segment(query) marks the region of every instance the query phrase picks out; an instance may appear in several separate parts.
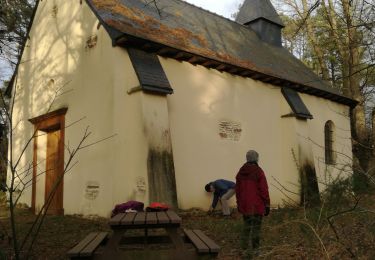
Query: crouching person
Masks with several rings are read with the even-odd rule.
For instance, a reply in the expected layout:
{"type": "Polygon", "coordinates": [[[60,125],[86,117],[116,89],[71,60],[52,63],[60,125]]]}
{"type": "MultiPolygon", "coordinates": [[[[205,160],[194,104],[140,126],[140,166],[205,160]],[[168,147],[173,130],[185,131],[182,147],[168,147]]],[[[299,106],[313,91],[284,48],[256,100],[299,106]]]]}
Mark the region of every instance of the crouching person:
{"type": "Polygon", "coordinates": [[[243,216],[244,225],[243,232],[241,239],[241,247],[245,250],[247,255],[259,255],[260,236],[262,217],[268,215],[270,210],[270,203],[267,180],[263,171],[258,165],[259,156],[256,151],[251,150],[246,153],[247,162],[241,167],[236,177],[236,189],[235,187],[238,210],[243,216]],[[250,240],[252,248],[249,248],[249,244],[250,240]]]}
{"type": "Polygon", "coordinates": [[[234,195],[235,191],[235,184],[234,182],[222,179],[220,179],[213,182],[211,182],[205,185],[205,190],[208,192],[213,192],[213,200],[208,212],[211,213],[216,207],[220,199],[222,210],[222,212],[224,216],[229,216],[232,214],[231,213],[228,200],[234,195]]]}

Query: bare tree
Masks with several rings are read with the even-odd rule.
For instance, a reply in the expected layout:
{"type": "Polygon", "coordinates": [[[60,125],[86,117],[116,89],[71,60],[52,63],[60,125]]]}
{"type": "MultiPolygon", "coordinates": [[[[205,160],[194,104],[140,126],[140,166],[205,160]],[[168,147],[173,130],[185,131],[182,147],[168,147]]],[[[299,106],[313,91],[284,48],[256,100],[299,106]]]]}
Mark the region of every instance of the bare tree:
{"type": "MultiPolygon", "coordinates": [[[[316,161],[323,166],[319,181],[320,185],[323,189],[321,193],[321,204],[317,207],[307,207],[304,203],[300,204],[296,199],[296,192],[289,188],[274,177],[271,183],[275,188],[285,196],[285,207],[302,208],[304,214],[288,218],[281,225],[276,227],[281,229],[287,226],[300,226],[303,234],[303,239],[308,241],[308,245],[314,246],[314,250],[320,250],[320,256],[324,259],[328,259],[340,257],[347,258],[359,258],[364,256],[358,247],[358,243],[363,243],[360,241],[353,242],[351,237],[346,234],[357,232],[358,225],[350,225],[351,220],[363,219],[362,224],[365,230],[369,230],[374,223],[371,217],[368,222],[366,216],[371,216],[375,213],[368,209],[365,204],[361,203],[369,194],[358,193],[354,191],[353,171],[360,171],[363,169],[353,169],[352,155],[343,153],[338,150],[333,151],[341,159],[328,167],[325,164],[325,158],[317,157],[316,161]],[[345,223],[341,220],[345,218],[345,223]],[[335,174],[331,175],[334,170],[335,174]]],[[[305,138],[317,150],[325,151],[324,145],[308,137],[300,137],[305,138]]],[[[271,257],[277,250],[281,250],[282,245],[275,245],[264,257],[271,257]]],[[[375,184],[375,179],[370,175],[370,171],[360,173],[366,176],[372,184],[375,184]]],[[[296,160],[296,169],[300,168],[296,160]]],[[[294,186],[300,186],[297,182],[294,186]]],[[[308,249],[304,246],[304,250],[308,249]]]]}
{"type": "MultiPolygon", "coordinates": [[[[17,91],[15,87],[9,106],[3,108],[3,113],[0,113],[1,118],[8,126],[9,148],[9,157],[8,159],[5,152],[1,153],[1,160],[7,165],[8,171],[8,180],[3,189],[7,194],[9,206],[10,222],[11,229],[12,253],[15,259],[28,259],[41,227],[51,204],[52,200],[66,173],[70,172],[73,167],[77,164],[76,157],[81,151],[108,139],[113,137],[114,135],[89,143],[88,141],[91,134],[88,127],[85,128],[81,138],[73,148],[65,143],[65,150],[68,157],[64,163],[63,172],[55,182],[52,187],[50,192],[41,207],[38,211],[35,219],[25,237],[21,238],[18,233],[16,215],[17,214],[16,207],[25,190],[29,189],[32,183],[36,179],[30,178],[30,174],[34,166],[32,162],[27,163],[26,167],[20,167],[21,158],[24,158],[27,149],[31,146],[34,139],[44,134],[34,130],[23,146],[19,149],[19,153],[15,154],[13,142],[17,135],[16,130],[18,123],[13,121],[13,110],[14,102],[17,91]]],[[[46,113],[49,113],[56,98],[63,93],[63,88],[59,88],[55,92],[50,104],[47,107],[46,113]]],[[[50,171],[54,171],[54,168],[49,168],[39,173],[34,177],[38,178],[50,171]]],[[[84,119],[80,119],[66,127],[71,127],[81,122],[84,119]]],[[[1,92],[0,99],[4,103],[6,103],[6,97],[1,92]]]]}
{"type": "Polygon", "coordinates": [[[351,116],[353,143],[353,153],[356,158],[355,163],[355,168],[362,168],[365,172],[370,168],[369,162],[372,155],[372,147],[369,142],[375,134],[370,134],[371,128],[371,109],[374,105],[372,101],[374,96],[374,77],[375,73],[374,66],[375,62],[374,49],[375,38],[374,27],[374,5],[367,1],[331,0],[279,0],[283,5],[286,28],[284,32],[284,38],[292,52],[299,49],[304,51],[299,57],[324,79],[331,81],[332,85],[340,90],[347,96],[358,101],[358,105],[352,110],[351,116]]]}
{"type": "Polygon", "coordinates": [[[20,56],[22,46],[25,41],[27,33],[27,29],[29,25],[35,3],[35,0],[0,0],[0,63],[2,68],[0,71],[0,80],[9,80],[8,77],[14,69],[20,56]]]}

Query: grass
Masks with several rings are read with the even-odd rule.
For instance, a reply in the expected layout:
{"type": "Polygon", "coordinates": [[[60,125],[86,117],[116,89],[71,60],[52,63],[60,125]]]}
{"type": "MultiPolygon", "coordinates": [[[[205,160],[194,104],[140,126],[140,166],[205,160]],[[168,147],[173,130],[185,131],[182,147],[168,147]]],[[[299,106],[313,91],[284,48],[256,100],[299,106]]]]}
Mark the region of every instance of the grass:
{"type": "MultiPolygon", "coordinates": [[[[341,207],[329,205],[322,210],[319,208],[306,211],[302,208],[288,208],[272,210],[269,216],[263,218],[261,249],[261,253],[258,259],[374,259],[375,253],[375,195],[366,195],[354,210],[338,215],[331,220],[336,231],[336,235],[327,220],[327,216],[353,207],[350,203],[341,207]]],[[[34,257],[38,259],[64,259],[67,250],[92,231],[109,230],[106,219],[101,218],[89,219],[78,216],[48,216],[43,225],[37,241],[33,249],[34,257]]],[[[221,246],[221,251],[217,259],[241,259],[243,253],[239,246],[240,233],[242,229],[242,219],[240,214],[236,213],[230,218],[223,219],[220,214],[210,215],[200,210],[194,209],[186,211],[178,211],[183,221],[183,228],[201,229],[221,246]]],[[[0,211],[0,249],[8,248],[9,221],[6,208],[2,207],[0,211]]],[[[17,216],[18,230],[22,237],[33,222],[34,216],[26,209],[17,209],[17,216]]]]}

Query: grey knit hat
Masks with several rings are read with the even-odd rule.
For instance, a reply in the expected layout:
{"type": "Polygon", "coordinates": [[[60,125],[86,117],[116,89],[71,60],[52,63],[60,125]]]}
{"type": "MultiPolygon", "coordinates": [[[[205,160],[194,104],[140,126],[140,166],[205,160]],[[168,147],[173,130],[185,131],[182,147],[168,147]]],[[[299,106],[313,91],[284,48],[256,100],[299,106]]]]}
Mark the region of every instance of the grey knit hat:
{"type": "Polygon", "coordinates": [[[246,154],[247,163],[248,162],[258,162],[259,158],[259,154],[255,151],[253,150],[249,150],[246,154]]]}

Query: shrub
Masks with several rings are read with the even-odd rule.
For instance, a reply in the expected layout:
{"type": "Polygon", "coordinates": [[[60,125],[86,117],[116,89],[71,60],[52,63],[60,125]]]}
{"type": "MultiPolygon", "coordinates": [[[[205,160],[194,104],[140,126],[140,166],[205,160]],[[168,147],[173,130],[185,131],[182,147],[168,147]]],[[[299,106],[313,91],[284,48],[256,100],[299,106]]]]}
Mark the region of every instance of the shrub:
{"type": "Polygon", "coordinates": [[[359,194],[361,194],[367,192],[369,188],[369,180],[367,176],[362,172],[354,170],[352,178],[352,183],[353,191],[359,194]]]}
{"type": "Polygon", "coordinates": [[[339,205],[347,205],[349,201],[353,200],[352,199],[353,189],[352,182],[351,178],[348,178],[344,179],[337,179],[328,185],[326,189],[322,195],[326,203],[330,207],[334,207],[336,208],[341,206],[339,205]]]}

